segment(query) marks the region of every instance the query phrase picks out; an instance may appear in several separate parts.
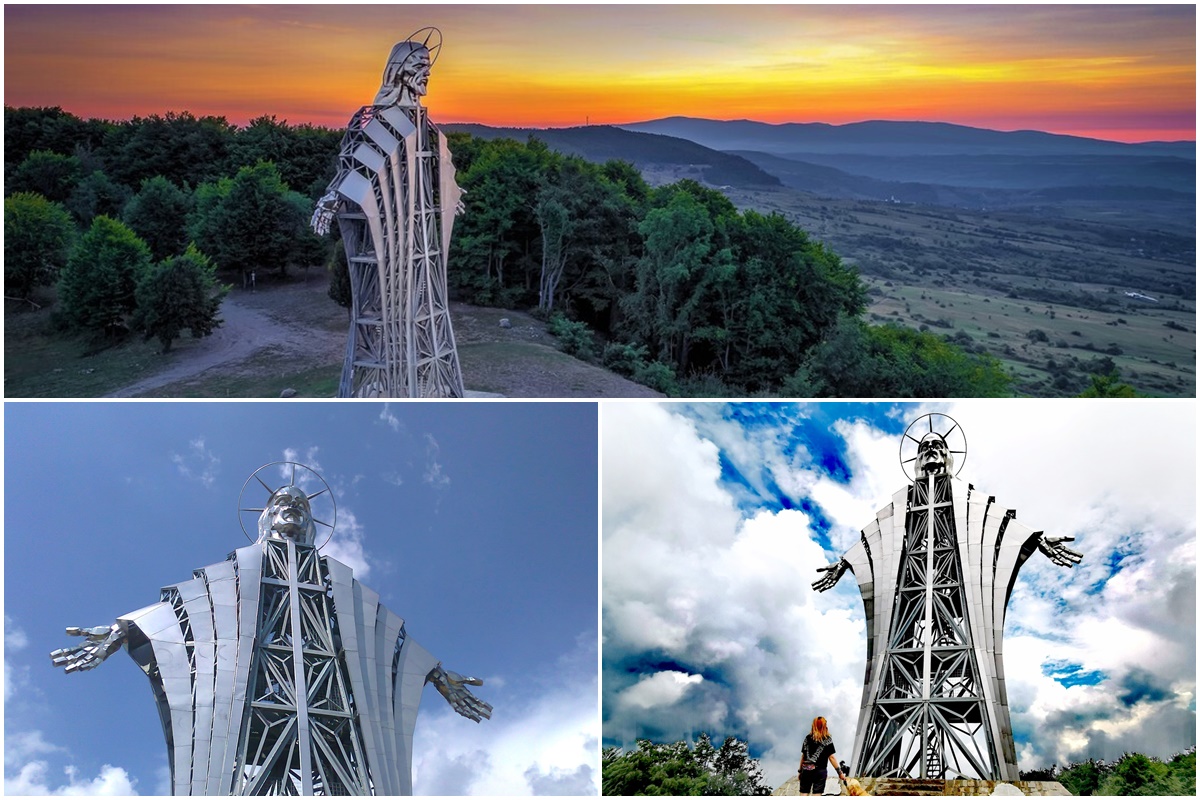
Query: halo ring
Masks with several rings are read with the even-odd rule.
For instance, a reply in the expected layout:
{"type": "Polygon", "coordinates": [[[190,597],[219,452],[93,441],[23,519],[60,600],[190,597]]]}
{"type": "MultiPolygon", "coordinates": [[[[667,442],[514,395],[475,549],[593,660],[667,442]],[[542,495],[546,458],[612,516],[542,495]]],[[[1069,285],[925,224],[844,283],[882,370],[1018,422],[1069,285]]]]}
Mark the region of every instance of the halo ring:
{"type": "Polygon", "coordinates": [[[420,45],[424,47],[429,51],[430,57],[430,68],[435,64],[441,48],[443,39],[440,29],[433,26],[428,26],[418,30],[406,37],[405,41],[416,43],[420,37],[424,37],[420,45]],[[433,44],[430,43],[432,38],[433,44]]]}
{"type": "Polygon", "coordinates": [[[917,451],[921,438],[930,433],[936,433],[945,440],[950,453],[955,456],[954,476],[957,477],[965,463],[967,452],[967,440],[962,428],[951,416],[937,412],[931,412],[917,418],[906,429],[902,439],[899,453],[900,465],[906,476],[910,481],[915,479],[917,451]]]}
{"type": "Polygon", "coordinates": [[[268,492],[268,498],[285,485],[295,485],[297,467],[311,473],[325,487],[321,491],[308,496],[310,500],[322,494],[326,494],[333,508],[333,520],[328,523],[313,518],[314,522],[329,528],[329,532],[325,540],[315,547],[319,550],[328,544],[336,527],[337,515],[337,506],[335,497],[329,485],[319,473],[307,465],[292,461],[276,461],[265,464],[257,469],[246,480],[239,495],[238,506],[239,523],[244,534],[251,543],[257,542],[258,538],[250,534],[246,526],[246,513],[251,512],[259,515],[263,509],[248,508],[243,505],[244,495],[251,482],[257,479],[259,484],[268,492]],[[272,466],[292,466],[292,481],[271,489],[266,482],[259,478],[259,474],[272,466]]]}

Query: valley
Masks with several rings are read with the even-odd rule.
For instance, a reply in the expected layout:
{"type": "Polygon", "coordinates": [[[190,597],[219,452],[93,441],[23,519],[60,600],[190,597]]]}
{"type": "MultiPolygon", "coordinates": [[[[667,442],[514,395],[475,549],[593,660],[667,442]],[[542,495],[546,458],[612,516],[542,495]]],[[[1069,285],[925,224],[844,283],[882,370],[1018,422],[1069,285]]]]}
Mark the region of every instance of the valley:
{"type": "Polygon", "coordinates": [[[993,354],[1014,373],[1020,394],[1072,397],[1087,388],[1090,376],[1117,366],[1122,379],[1144,394],[1155,396],[1195,396],[1195,240],[1178,225],[1157,224],[1152,217],[1093,212],[1084,207],[1052,214],[983,211],[822,197],[792,189],[763,190],[727,188],[726,192],[739,207],[780,214],[804,228],[859,270],[870,289],[869,316],[873,322],[892,322],[945,334],[964,347],[993,354]],[[1126,295],[1127,291],[1150,296],[1154,301],[1126,295]]]}
{"type": "MultiPolygon", "coordinates": [[[[638,132],[691,137],[696,144],[722,148],[721,157],[737,156],[780,181],[780,187],[743,182],[717,186],[740,208],[784,215],[858,269],[870,289],[869,319],[939,332],[969,350],[993,354],[1013,375],[1020,395],[1076,396],[1091,385],[1091,376],[1118,369],[1121,379],[1148,396],[1196,396],[1195,148],[1192,142],[1125,144],[1029,132],[1006,133],[927,123],[864,123],[844,126],[788,125],[672,119],[625,126],[638,132]]],[[[646,179],[655,184],[688,178],[706,182],[705,163],[639,163],[646,179]]]]}

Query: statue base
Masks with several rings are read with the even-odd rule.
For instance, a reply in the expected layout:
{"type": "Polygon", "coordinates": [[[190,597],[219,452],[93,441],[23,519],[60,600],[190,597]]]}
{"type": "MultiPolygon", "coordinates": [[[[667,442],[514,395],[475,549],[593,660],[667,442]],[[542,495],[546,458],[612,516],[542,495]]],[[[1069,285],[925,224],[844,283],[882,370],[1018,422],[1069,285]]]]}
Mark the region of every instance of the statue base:
{"type": "MultiPolygon", "coordinates": [[[[991,796],[995,795],[1024,796],[1071,796],[1070,792],[1058,781],[1020,781],[908,779],[857,777],[850,779],[857,781],[866,795],[875,796],[991,796]]],[[[772,796],[799,796],[799,783],[797,777],[792,777],[773,792],[772,796]]],[[[827,796],[847,795],[847,791],[831,772],[822,795],[827,796]]]]}

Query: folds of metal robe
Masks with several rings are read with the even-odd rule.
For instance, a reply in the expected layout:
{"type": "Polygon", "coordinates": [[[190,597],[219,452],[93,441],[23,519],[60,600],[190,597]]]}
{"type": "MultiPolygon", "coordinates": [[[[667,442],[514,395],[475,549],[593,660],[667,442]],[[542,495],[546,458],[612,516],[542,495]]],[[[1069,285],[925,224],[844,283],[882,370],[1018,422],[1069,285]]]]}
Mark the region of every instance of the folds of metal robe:
{"type": "MultiPolygon", "coordinates": [[[[163,588],[163,601],[118,618],[126,632],[129,653],[150,678],[168,749],[173,795],[225,795],[256,786],[255,775],[242,775],[241,750],[250,722],[256,651],[260,644],[263,585],[312,593],[313,599],[302,602],[304,626],[288,628],[294,646],[304,655],[321,650],[323,668],[338,671],[337,681],[326,679],[322,686],[336,686],[331,696],[320,697],[309,681],[320,670],[301,671],[306,689],[302,698],[328,729],[343,720],[354,728],[340,744],[330,739],[321,745],[326,762],[336,750],[347,757],[321,778],[381,795],[411,795],[412,737],[424,683],[437,660],[404,633],[404,620],[379,603],[379,595],[355,580],[351,568],[331,558],[320,558],[320,574],[327,584],[324,592],[308,577],[264,577],[264,543],[236,550],[227,561],[196,570],[194,579],[163,588]],[[361,755],[354,747],[361,740],[361,755]]],[[[305,736],[302,751],[316,745],[305,736]]],[[[292,550],[289,564],[297,564],[292,550]]]]}
{"type": "Polygon", "coordinates": [[[127,630],[130,654],[149,676],[166,738],[173,794],[189,794],[191,782],[191,742],[192,734],[191,705],[191,667],[182,629],[172,604],[160,602],[118,618],[117,622],[127,630]]]}
{"type": "Polygon", "coordinates": [[[403,619],[379,603],[378,594],[353,579],[350,568],[327,556],[325,561],[330,579],[332,596],[341,634],[348,679],[355,700],[374,793],[380,795],[408,795],[412,794],[411,777],[412,736],[425,678],[437,663],[430,654],[405,635],[403,619]]]}
{"type": "Polygon", "coordinates": [[[334,187],[348,205],[339,217],[351,280],[351,328],[339,396],[462,396],[463,389],[448,307],[446,262],[454,216],[461,193],[454,181],[454,169],[444,140],[425,117],[424,108],[366,106],[354,115],[342,143],[340,180],[334,187]]]}
{"type": "Polygon", "coordinates": [[[235,752],[245,693],[245,677],[253,649],[261,552],[256,545],[238,550],[230,560],[195,571],[195,579],[163,588],[166,600],[118,619],[129,636],[129,652],[150,677],[167,739],[173,795],[217,795],[230,794],[235,752]],[[250,570],[247,592],[239,593],[237,566],[250,570]],[[247,604],[239,607],[239,598],[247,604]]]}
{"type": "Polygon", "coordinates": [[[401,794],[412,795],[411,768],[413,733],[424,684],[430,671],[437,665],[437,661],[429,652],[409,638],[404,642],[399,654],[393,710],[396,727],[399,752],[405,766],[401,773],[401,794]]]}

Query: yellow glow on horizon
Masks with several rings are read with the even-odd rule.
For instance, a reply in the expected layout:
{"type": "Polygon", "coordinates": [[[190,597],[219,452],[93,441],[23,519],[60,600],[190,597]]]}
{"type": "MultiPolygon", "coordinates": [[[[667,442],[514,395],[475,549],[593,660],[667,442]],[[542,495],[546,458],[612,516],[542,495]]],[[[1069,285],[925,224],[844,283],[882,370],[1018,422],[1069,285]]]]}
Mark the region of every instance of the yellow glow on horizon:
{"type": "Polygon", "coordinates": [[[1195,17],[1182,12],[1120,7],[874,6],[515,6],[369,6],[349,14],[324,6],[96,7],[7,7],[5,11],[6,104],[59,105],[80,115],[118,118],[177,110],[225,116],[239,125],[259,115],[340,127],[355,109],[373,98],[386,54],[395,40],[429,20],[441,24],[447,43],[433,71],[427,105],[436,120],[533,127],[629,122],[671,116],[839,123],[869,119],[927,119],[1005,129],[1040,126],[1048,130],[1175,130],[1171,138],[1195,138],[1195,17]],[[1190,19],[1191,30],[1172,18],[1190,19]]]}

